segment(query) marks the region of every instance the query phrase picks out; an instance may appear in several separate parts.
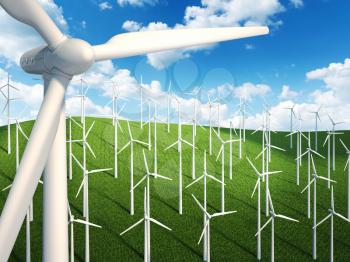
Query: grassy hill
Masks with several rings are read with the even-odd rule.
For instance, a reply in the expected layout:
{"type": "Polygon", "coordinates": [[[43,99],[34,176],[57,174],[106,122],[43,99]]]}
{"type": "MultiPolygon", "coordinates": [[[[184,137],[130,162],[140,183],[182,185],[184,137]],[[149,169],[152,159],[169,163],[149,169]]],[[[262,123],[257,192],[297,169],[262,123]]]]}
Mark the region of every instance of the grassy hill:
{"type": "MultiPolygon", "coordinates": [[[[151,180],[151,215],[174,230],[169,232],[155,225],[151,225],[151,256],[153,261],[202,261],[202,244],[196,245],[203,228],[202,213],[193,200],[191,194],[203,201],[202,182],[184,191],[184,213],[181,217],[177,212],[178,204],[178,155],[176,150],[162,151],[169,145],[175,141],[177,136],[177,125],[171,125],[171,134],[167,134],[165,124],[158,127],[158,170],[160,174],[171,177],[174,181],[166,181],[158,179],[151,180]]],[[[112,171],[102,174],[90,175],[89,184],[90,221],[102,225],[102,229],[90,228],[91,261],[143,261],[143,227],[141,226],[121,237],[120,233],[143,216],[143,191],[140,187],[135,194],[135,216],[129,216],[129,148],[119,156],[119,179],[114,179],[112,171]]],[[[238,210],[237,214],[214,219],[211,224],[211,255],[213,261],[256,261],[256,209],[257,197],[250,197],[256,181],[255,175],[244,156],[254,159],[261,149],[261,133],[251,134],[247,131],[247,140],[243,147],[243,160],[238,159],[238,144],[234,144],[234,171],[232,180],[228,180],[228,146],[225,153],[226,161],[226,210],[238,210]]],[[[301,220],[299,224],[276,219],[275,228],[275,257],[277,261],[312,261],[312,220],[306,219],[306,194],[300,193],[307,183],[307,161],[303,161],[300,187],[296,186],[296,176],[295,151],[289,150],[289,139],[285,137],[285,133],[272,134],[272,144],[285,148],[287,152],[272,151],[271,170],[283,170],[282,174],[274,175],[270,180],[270,188],[276,212],[301,220]]],[[[96,159],[88,153],[88,169],[113,167],[113,127],[110,120],[88,118],[87,122],[97,121],[88,141],[97,155],[96,159]]],[[[336,171],[332,176],[337,182],[335,189],[335,208],[340,214],[346,215],[346,203],[347,178],[343,170],[346,159],[345,151],[337,141],[336,171]]],[[[42,225],[42,186],[38,185],[34,200],[34,221],[31,225],[32,253],[32,261],[41,261],[42,245],[41,229],[42,225]]],[[[335,218],[334,230],[335,260],[342,261],[350,261],[350,224],[335,218]]],[[[7,155],[6,151],[7,131],[3,126],[0,130],[0,187],[4,187],[11,183],[15,173],[15,154],[7,155]]],[[[72,211],[76,217],[82,218],[82,195],[75,199],[75,195],[82,179],[82,173],[78,166],[73,164],[73,180],[69,182],[69,199],[72,211]]],[[[329,222],[319,227],[317,244],[319,261],[327,261],[329,257],[329,222]]],[[[330,200],[330,191],[325,183],[319,182],[317,195],[318,221],[326,216],[330,200]]],[[[208,148],[208,129],[204,130],[198,127],[196,172],[198,177],[203,171],[203,150],[208,148]]],[[[208,206],[210,212],[217,212],[220,208],[220,185],[211,181],[208,185],[208,206]]],[[[75,253],[77,261],[84,261],[84,226],[75,224],[75,253]]],[[[9,261],[25,261],[25,228],[23,226],[9,261]]],[[[218,140],[213,136],[214,154],[208,158],[208,173],[220,178],[221,174],[221,163],[214,161],[220,145],[218,140]]],[[[184,145],[183,158],[184,187],[191,182],[191,149],[184,145]]],[[[139,180],[145,172],[142,156],[142,146],[136,145],[135,150],[135,181],[139,180]]],[[[270,260],[270,226],[262,232],[262,261],[270,260]]],[[[130,123],[135,138],[147,141],[147,128],[140,130],[139,123],[130,123]]],[[[327,161],[317,158],[316,163],[319,175],[327,176],[327,161]]],[[[121,122],[125,133],[120,133],[119,148],[127,142],[127,131],[126,122],[121,122]]],[[[183,136],[190,141],[192,136],[191,126],[183,126],[183,136]]],[[[75,156],[82,158],[82,146],[77,144],[73,148],[75,156]]],[[[29,135],[33,122],[24,122],[23,128],[29,135]]],[[[2,208],[8,192],[0,192],[0,208],[2,208]]],[[[153,169],[153,152],[146,151],[151,169],[153,169]]],[[[350,145],[350,131],[341,137],[350,145]]],[[[74,138],[80,138],[80,128],[74,128],[74,138]]],[[[12,125],[12,142],[15,143],[15,127],[12,125]]],[[[326,133],[319,133],[319,140],[322,144],[326,133]]],[[[228,130],[222,129],[223,138],[228,138],[228,130]]],[[[253,160],[257,167],[261,168],[261,160],[253,160]]],[[[326,148],[320,148],[320,153],[326,156],[326,148]]],[[[21,153],[25,141],[21,138],[21,153]]],[[[267,220],[262,214],[262,224],[267,220]]],[[[262,198],[262,208],[266,204],[262,198]]],[[[266,193],[263,188],[262,196],[266,193]]]]}

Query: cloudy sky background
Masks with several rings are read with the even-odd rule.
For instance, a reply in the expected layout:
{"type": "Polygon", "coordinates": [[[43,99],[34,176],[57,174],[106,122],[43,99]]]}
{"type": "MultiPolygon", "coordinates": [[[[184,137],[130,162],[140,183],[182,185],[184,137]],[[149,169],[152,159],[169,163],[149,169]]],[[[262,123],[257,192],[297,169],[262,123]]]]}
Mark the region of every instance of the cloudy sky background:
{"type": "MultiPolygon", "coordinates": [[[[294,0],[195,0],[181,1],[159,0],[123,0],[105,1],[93,0],[85,1],[83,6],[80,1],[56,0],[38,0],[64,32],[72,37],[81,38],[93,44],[103,43],[114,35],[131,31],[137,31],[185,28],[268,25],[270,29],[270,35],[209,46],[151,54],[119,60],[97,63],[85,74],[74,79],[68,89],[66,103],[68,114],[76,115],[80,113],[80,99],[73,97],[79,93],[79,80],[82,76],[90,87],[86,104],[88,115],[108,116],[112,113],[108,103],[113,92],[111,81],[117,84],[120,95],[128,99],[122,114],[124,118],[139,120],[141,76],[146,96],[158,101],[159,115],[166,119],[167,91],[170,83],[175,97],[180,101],[185,120],[191,120],[194,102],[198,103],[198,120],[205,125],[209,118],[209,106],[208,95],[214,100],[218,98],[220,93],[221,100],[216,100],[211,119],[216,121],[218,116],[217,107],[220,102],[220,116],[223,125],[228,126],[230,121],[238,125],[238,104],[241,97],[248,101],[247,128],[258,128],[262,123],[263,104],[269,105],[272,116],[272,128],[279,130],[288,130],[290,125],[289,112],[285,108],[295,105],[295,110],[303,119],[302,127],[306,130],[314,130],[315,116],[311,112],[317,110],[321,105],[321,129],[327,129],[331,127],[328,114],[336,121],[346,121],[338,128],[343,129],[350,129],[350,36],[348,32],[347,24],[350,2],[343,0],[322,0],[318,1],[294,0]],[[188,94],[199,90],[198,99],[188,94]]],[[[19,66],[19,58],[26,51],[44,43],[35,31],[9,17],[4,11],[0,9],[0,86],[6,84],[8,72],[11,76],[11,84],[21,90],[12,92],[10,96],[21,99],[13,101],[11,111],[14,118],[20,114],[22,119],[34,119],[42,101],[43,86],[39,77],[25,74],[19,66]]],[[[176,121],[176,101],[172,98],[171,105],[173,121],[176,121]]],[[[6,116],[3,112],[0,124],[5,124],[6,116]]],[[[0,106],[5,106],[5,99],[0,99],[0,106]]],[[[148,106],[145,103],[144,110],[146,119],[148,106]]]]}

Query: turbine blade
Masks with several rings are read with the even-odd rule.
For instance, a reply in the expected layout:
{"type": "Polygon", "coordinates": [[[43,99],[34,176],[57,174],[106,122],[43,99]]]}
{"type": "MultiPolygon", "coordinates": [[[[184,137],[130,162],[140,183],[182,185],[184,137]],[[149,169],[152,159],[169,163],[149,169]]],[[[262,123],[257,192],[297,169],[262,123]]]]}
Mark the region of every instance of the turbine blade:
{"type": "Polygon", "coordinates": [[[95,124],[95,121],[94,121],[89,128],[86,133],[86,139],[87,139],[91,131],[95,124]]]}
{"type": "Polygon", "coordinates": [[[326,158],[317,152],[311,149],[310,150],[311,152],[315,154],[324,159],[326,158]]]}
{"type": "Polygon", "coordinates": [[[315,182],[315,178],[314,178],[310,181],[309,185],[308,183],[307,185],[301,192],[301,194],[305,192],[307,188],[308,189],[310,187],[313,182],[315,182]]]}
{"type": "Polygon", "coordinates": [[[120,149],[117,154],[119,154],[123,151],[129,146],[131,142],[130,141],[120,149]]]}
{"type": "Polygon", "coordinates": [[[144,164],[145,165],[147,174],[151,173],[149,171],[149,170],[147,161],[144,149],[143,148],[143,152],[144,164]]]}
{"type": "Polygon", "coordinates": [[[255,235],[256,236],[271,222],[273,218],[274,217],[270,217],[264,225],[259,229],[255,235]]]}
{"type": "Polygon", "coordinates": [[[208,213],[197,199],[192,193],[192,197],[193,197],[195,201],[203,212],[209,217],[210,217],[209,213],[208,213]]]}
{"type": "Polygon", "coordinates": [[[341,143],[347,152],[350,152],[346,145],[345,144],[342,140],[343,139],[339,139],[341,143]]]}
{"type": "Polygon", "coordinates": [[[89,151],[90,151],[94,158],[96,158],[96,156],[89,143],[86,141],[85,143],[89,151]]]}
{"type": "Polygon", "coordinates": [[[172,181],[172,178],[171,178],[157,174],[152,173],[151,175],[152,175],[156,178],[160,178],[166,180],[172,181]]]}
{"type": "Polygon", "coordinates": [[[299,221],[290,217],[283,215],[278,214],[274,216],[287,220],[295,222],[298,222],[299,224],[299,221]]]}
{"type": "Polygon", "coordinates": [[[172,231],[172,229],[166,226],[160,222],[153,218],[149,218],[150,221],[156,224],[161,227],[164,227],[162,228],[169,230],[167,231],[172,231]]]}
{"type": "Polygon", "coordinates": [[[73,222],[77,222],[78,223],[83,224],[94,227],[98,228],[102,228],[103,227],[96,224],[89,222],[79,219],[74,219],[73,222]]]}
{"type": "Polygon", "coordinates": [[[258,177],[262,176],[261,175],[260,173],[256,168],[248,157],[246,157],[247,160],[255,172],[258,177]]]}
{"type": "Polygon", "coordinates": [[[251,195],[251,199],[253,197],[257,188],[259,184],[259,179],[260,179],[259,177],[255,185],[255,186],[251,195]]]}
{"type": "Polygon", "coordinates": [[[107,171],[110,171],[114,169],[112,168],[106,168],[104,169],[98,169],[89,171],[88,174],[99,173],[107,171]]]}
{"type": "Polygon", "coordinates": [[[322,176],[317,176],[317,178],[323,180],[328,181],[334,183],[338,183],[334,180],[332,180],[322,176]]]}
{"type": "Polygon", "coordinates": [[[12,186],[12,184],[9,185],[1,190],[2,192],[7,190],[11,188],[12,186]]]}
{"type": "Polygon", "coordinates": [[[312,228],[314,229],[316,228],[323,223],[329,218],[332,216],[332,213],[329,214],[323,219],[312,228]]]}
{"type": "Polygon", "coordinates": [[[204,175],[203,175],[199,177],[186,186],[185,188],[188,188],[200,181],[200,180],[204,178],[204,175]]]}
{"type": "Polygon", "coordinates": [[[93,47],[96,61],[106,60],[118,58],[127,57],[168,50],[191,47],[201,45],[213,44],[219,42],[250,37],[255,36],[268,34],[269,30],[267,27],[228,27],[226,28],[179,29],[175,30],[147,31],[126,33],[117,35],[104,44],[98,45],[93,47]]]}
{"type": "Polygon", "coordinates": [[[259,158],[267,149],[267,147],[263,147],[265,148],[255,157],[255,160],[259,158]]]}
{"type": "Polygon", "coordinates": [[[350,220],[349,220],[345,217],[342,215],[338,213],[334,212],[335,215],[347,222],[350,222],[350,220]]]}
{"type": "Polygon", "coordinates": [[[175,146],[177,144],[178,144],[179,141],[177,141],[175,142],[163,150],[166,151],[171,148],[175,146]]]}
{"type": "Polygon", "coordinates": [[[216,160],[217,162],[219,158],[222,153],[224,145],[221,145],[220,149],[216,158],[216,160]]]}
{"type": "Polygon", "coordinates": [[[270,207],[273,213],[275,213],[272,201],[270,190],[268,188],[268,195],[270,207]]]}
{"type": "Polygon", "coordinates": [[[82,127],[82,125],[75,120],[73,119],[75,118],[70,117],[70,118],[73,122],[74,123],[80,127],[81,129],[82,127]]]}
{"type": "Polygon", "coordinates": [[[220,180],[211,175],[207,174],[206,176],[211,179],[221,184],[225,185],[225,183],[224,183],[220,180]]]}
{"type": "Polygon", "coordinates": [[[77,198],[80,192],[83,187],[83,186],[85,183],[87,175],[84,175],[84,176],[80,185],[78,189],[77,193],[75,197],[77,198]]]}
{"type": "Polygon", "coordinates": [[[82,170],[84,171],[84,167],[82,165],[74,155],[73,153],[72,156],[75,161],[82,170]]]}
{"type": "Polygon", "coordinates": [[[208,218],[205,224],[201,234],[198,243],[197,241],[197,245],[199,245],[201,241],[208,226],[210,220],[208,218]]]}
{"type": "Polygon", "coordinates": [[[133,186],[132,190],[129,191],[131,191],[135,189],[146,179],[148,175],[145,175],[145,176],[141,178],[141,179],[138,183],[133,186]]]}
{"type": "Polygon", "coordinates": [[[143,222],[144,220],[144,218],[143,218],[137,222],[125,230],[121,233],[120,232],[120,236],[126,233],[143,222]]]}
{"type": "Polygon", "coordinates": [[[329,139],[330,137],[330,135],[329,133],[326,137],[325,141],[324,141],[323,146],[323,148],[329,139]]]}
{"type": "Polygon", "coordinates": [[[211,218],[222,216],[228,215],[231,214],[238,212],[236,211],[225,211],[227,212],[213,213],[215,214],[211,215],[211,218]]]}
{"type": "Polygon", "coordinates": [[[272,145],[269,146],[271,147],[278,150],[283,151],[285,152],[286,150],[276,146],[272,145]]]}

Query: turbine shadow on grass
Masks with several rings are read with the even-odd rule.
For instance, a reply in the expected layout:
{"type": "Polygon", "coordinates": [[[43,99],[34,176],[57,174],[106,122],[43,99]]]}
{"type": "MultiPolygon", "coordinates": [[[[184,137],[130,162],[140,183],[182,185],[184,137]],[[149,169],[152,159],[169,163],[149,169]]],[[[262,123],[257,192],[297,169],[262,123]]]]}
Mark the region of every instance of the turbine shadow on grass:
{"type": "Polygon", "coordinates": [[[202,258],[202,254],[194,249],[191,245],[189,245],[182,240],[181,238],[177,237],[177,235],[175,234],[171,234],[173,238],[181,244],[188,249],[193,253],[195,254],[200,258],[202,258]]]}
{"type": "Polygon", "coordinates": [[[125,207],[120,203],[114,199],[112,198],[104,192],[96,189],[93,190],[93,191],[102,197],[112,202],[112,203],[116,205],[128,214],[130,213],[129,209],[125,207]]]}
{"type": "Polygon", "coordinates": [[[289,241],[281,237],[277,234],[275,232],[275,238],[276,238],[292,247],[297,250],[301,252],[302,254],[306,256],[310,259],[311,259],[312,255],[312,253],[310,252],[308,252],[298,246],[297,246],[289,241]]]}

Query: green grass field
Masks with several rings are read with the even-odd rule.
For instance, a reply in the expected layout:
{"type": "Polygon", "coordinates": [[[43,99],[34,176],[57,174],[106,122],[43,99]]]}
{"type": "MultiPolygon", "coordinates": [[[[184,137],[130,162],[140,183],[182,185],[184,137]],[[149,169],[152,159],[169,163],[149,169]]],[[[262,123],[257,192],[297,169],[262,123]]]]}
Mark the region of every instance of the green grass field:
{"type": "MultiPolygon", "coordinates": [[[[169,232],[155,225],[151,225],[151,256],[153,261],[202,261],[202,244],[196,245],[203,228],[202,213],[192,198],[191,193],[203,200],[202,182],[184,191],[184,213],[181,217],[178,212],[178,155],[176,150],[162,151],[177,139],[177,126],[172,124],[170,136],[166,131],[165,125],[158,125],[158,170],[161,175],[171,177],[173,181],[157,179],[151,180],[151,215],[174,230],[169,232]]],[[[121,237],[120,233],[143,216],[143,189],[139,188],[135,194],[135,216],[129,216],[129,149],[119,155],[119,178],[115,179],[112,172],[90,175],[89,185],[90,221],[102,225],[102,229],[90,228],[91,261],[143,261],[143,229],[142,225],[121,237]]],[[[213,261],[256,261],[256,243],[257,197],[250,197],[256,181],[255,174],[244,157],[254,159],[261,149],[261,133],[251,134],[247,130],[247,140],[243,147],[243,160],[238,159],[238,144],[234,144],[233,179],[228,180],[228,146],[225,151],[226,163],[226,210],[238,210],[236,214],[214,219],[211,224],[211,256],[213,261]]],[[[289,139],[285,137],[286,133],[272,134],[272,144],[285,148],[287,152],[272,151],[271,170],[283,170],[283,173],[270,178],[270,188],[276,212],[298,219],[301,223],[294,223],[283,220],[275,220],[275,260],[280,261],[312,261],[312,219],[306,219],[306,193],[300,194],[307,182],[307,162],[305,157],[301,171],[301,185],[296,187],[296,176],[295,151],[289,150],[289,139]]],[[[96,160],[88,153],[88,169],[113,167],[113,127],[110,120],[88,118],[87,122],[97,121],[88,141],[97,155],[96,160]]],[[[335,198],[335,210],[346,216],[346,206],[347,176],[343,170],[346,159],[345,151],[337,140],[336,171],[331,177],[338,182],[334,188],[335,198]]],[[[15,126],[12,126],[13,154],[6,154],[7,129],[3,126],[0,130],[1,149],[0,154],[0,183],[1,189],[11,183],[15,173],[15,126]]],[[[39,184],[34,199],[34,221],[31,226],[32,261],[41,261],[42,247],[42,186],[39,184]]],[[[335,217],[334,236],[334,253],[336,261],[350,261],[350,224],[335,217]]],[[[75,199],[75,195],[82,179],[82,172],[77,165],[73,164],[73,180],[69,182],[69,199],[72,211],[76,217],[82,218],[82,195],[75,199]]],[[[317,244],[319,261],[329,261],[329,222],[319,227],[317,244]]],[[[197,176],[201,175],[203,168],[203,151],[208,149],[208,139],[209,131],[197,128],[197,155],[196,166],[197,176]]],[[[318,221],[326,216],[330,201],[330,191],[325,183],[319,182],[317,196],[318,221]]],[[[220,185],[211,181],[208,185],[208,205],[210,213],[220,211],[220,185]]],[[[77,261],[84,261],[84,225],[75,224],[75,255],[77,261]]],[[[23,226],[9,261],[25,261],[25,227],[23,226]]],[[[218,140],[213,136],[214,154],[208,158],[208,172],[220,179],[221,173],[221,162],[214,161],[220,145],[218,140]]],[[[184,187],[191,182],[191,149],[184,145],[183,158],[184,187]]],[[[142,155],[142,147],[138,145],[135,149],[135,164],[134,173],[136,182],[144,175],[145,171],[142,155]]],[[[270,226],[262,232],[262,261],[270,260],[270,226]]],[[[130,124],[135,138],[147,141],[147,128],[141,131],[137,122],[130,124]]],[[[318,174],[327,176],[327,161],[317,158],[316,162],[318,174]]],[[[127,141],[127,131],[126,122],[121,122],[124,132],[119,137],[120,149],[127,141]]],[[[183,137],[191,142],[192,126],[183,126],[183,137]]],[[[76,143],[73,150],[80,160],[82,156],[82,146],[76,143]]],[[[4,205],[8,192],[0,192],[0,209],[4,205]]],[[[151,171],[153,168],[153,152],[146,151],[151,171]]],[[[26,122],[21,126],[29,134],[33,122],[26,122]]],[[[350,131],[341,136],[346,143],[350,145],[350,131]]],[[[74,138],[80,138],[81,132],[78,128],[74,128],[74,138]]],[[[262,207],[265,207],[265,190],[262,189],[262,207]]],[[[319,133],[319,143],[323,142],[326,133],[319,133]]],[[[228,138],[228,130],[222,129],[223,138],[228,138]]],[[[261,160],[253,160],[257,167],[261,168],[261,160]]],[[[320,148],[320,153],[326,156],[326,148],[320,148]]],[[[26,142],[21,138],[21,153],[26,142]]],[[[262,214],[262,224],[268,219],[262,214]]]]}

